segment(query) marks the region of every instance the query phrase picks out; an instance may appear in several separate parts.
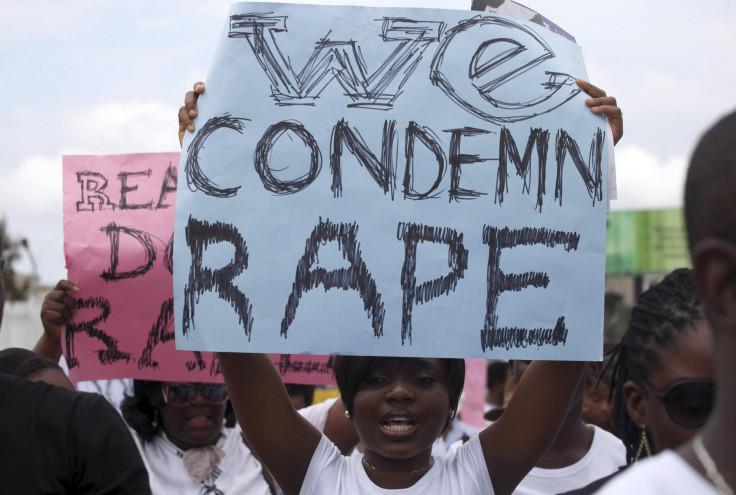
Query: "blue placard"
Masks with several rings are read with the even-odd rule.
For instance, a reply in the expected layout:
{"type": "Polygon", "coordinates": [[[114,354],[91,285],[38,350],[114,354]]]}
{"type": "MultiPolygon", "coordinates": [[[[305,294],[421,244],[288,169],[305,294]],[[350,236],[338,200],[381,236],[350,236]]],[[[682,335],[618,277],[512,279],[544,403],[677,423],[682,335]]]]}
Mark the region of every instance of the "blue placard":
{"type": "Polygon", "coordinates": [[[404,356],[599,359],[602,347],[606,190],[606,120],[589,112],[575,78],[587,78],[580,47],[540,26],[502,15],[480,15],[467,11],[243,3],[232,6],[197,109],[196,131],[185,140],[179,174],[174,249],[174,281],[177,348],[191,350],[404,356]]]}

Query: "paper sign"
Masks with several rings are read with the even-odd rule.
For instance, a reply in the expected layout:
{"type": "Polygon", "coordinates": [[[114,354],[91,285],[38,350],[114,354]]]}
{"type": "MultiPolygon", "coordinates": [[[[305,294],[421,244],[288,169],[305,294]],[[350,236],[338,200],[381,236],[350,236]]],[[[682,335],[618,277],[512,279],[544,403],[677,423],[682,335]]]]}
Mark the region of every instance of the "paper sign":
{"type": "Polygon", "coordinates": [[[246,3],[232,6],[198,106],[195,132],[184,142],[176,213],[174,280],[177,348],[184,350],[489,358],[600,359],[602,344],[606,187],[605,118],[591,114],[574,79],[586,77],[580,47],[540,26],[506,16],[463,11],[246,3]]]}
{"type": "Polygon", "coordinates": [[[462,407],[460,413],[461,420],[476,427],[481,429],[486,426],[486,421],[484,418],[484,410],[486,402],[487,374],[487,361],[479,359],[465,359],[466,368],[465,381],[463,390],[462,407]]]}
{"type": "Polygon", "coordinates": [[[77,308],[74,325],[67,326],[62,343],[72,381],[128,377],[172,381],[181,378],[179,368],[192,377],[189,381],[217,381],[218,366],[214,356],[196,352],[177,352],[172,344],[173,337],[172,260],[174,202],[176,189],[178,153],[160,153],[104,156],[67,156],[63,157],[65,254],[69,278],[82,289],[76,294],[77,308]],[[172,363],[162,367],[161,362],[172,363]]]}
{"type": "MultiPolygon", "coordinates": [[[[167,381],[223,381],[216,356],[207,352],[175,351],[172,276],[172,239],[179,153],[158,153],[107,156],[67,156],[63,158],[65,251],[69,276],[82,290],[76,294],[78,309],[73,325],[67,326],[62,342],[72,381],[112,378],[134,378],[167,381]]],[[[272,355],[286,382],[313,384],[334,383],[332,356],[272,355]]]]}

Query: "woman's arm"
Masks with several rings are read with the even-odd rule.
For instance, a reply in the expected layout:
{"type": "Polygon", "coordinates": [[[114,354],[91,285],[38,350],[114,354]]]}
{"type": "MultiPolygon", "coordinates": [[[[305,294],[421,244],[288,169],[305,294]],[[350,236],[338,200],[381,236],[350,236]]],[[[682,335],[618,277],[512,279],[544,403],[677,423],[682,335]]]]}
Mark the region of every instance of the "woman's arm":
{"type": "Polygon", "coordinates": [[[73,316],[76,311],[75,301],[73,295],[80,290],[73,282],[66,280],[60,280],[51,292],[46,295],[43,302],[40,314],[43,326],[44,332],[35,345],[33,351],[38,354],[48,358],[57,363],[62,353],[61,338],[61,326],[73,323],[73,316]]]}
{"type": "Polygon", "coordinates": [[[500,419],[483,430],[479,435],[487,467],[497,495],[511,494],[518,484],[536,464],[555,439],[567,414],[584,369],[586,362],[552,361],[533,361],[525,372],[506,409],[500,419]]]}
{"type": "Polygon", "coordinates": [[[269,356],[265,354],[220,353],[220,361],[227,388],[239,423],[254,451],[267,467],[285,494],[295,494],[299,493],[313,455],[321,439],[321,433],[294,409],[278,372],[269,356]]]}

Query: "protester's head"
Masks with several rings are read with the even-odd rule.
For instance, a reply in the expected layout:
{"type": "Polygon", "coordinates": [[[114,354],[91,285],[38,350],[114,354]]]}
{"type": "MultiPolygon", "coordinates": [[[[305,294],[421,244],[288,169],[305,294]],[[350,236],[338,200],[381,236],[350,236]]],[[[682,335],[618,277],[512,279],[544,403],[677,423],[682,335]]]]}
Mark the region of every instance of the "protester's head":
{"type": "Polygon", "coordinates": [[[734,137],[736,130],[736,111],[722,119],[703,135],[692,157],[686,180],[684,208],[688,241],[692,252],[697,244],[707,237],[717,237],[736,245],[736,144],[734,137]]]}
{"type": "Polygon", "coordinates": [[[589,373],[586,379],[582,405],[582,418],[583,422],[597,426],[607,431],[611,431],[611,418],[613,406],[609,400],[610,392],[611,374],[608,365],[611,356],[607,356],[602,362],[593,362],[589,363],[589,373]]]}
{"type": "Polygon", "coordinates": [[[3,276],[5,261],[2,254],[2,238],[0,238],[0,328],[2,328],[2,323],[4,307],[5,299],[5,292],[3,276]]]}
{"type": "MultiPolygon", "coordinates": [[[[509,360],[510,371],[512,382],[516,385],[518,385],[527,369],[532,362],[531,360],[509,360]]],[[[580,405],[581,403],[585,388],[585,381],[581,381],[576,391],[570,406],[571,410],[580,405]]],[[[590,373],[590,368],[586,366],[586,373],[590,373]]]]}
{"type": "Polygon", "coordinates": [[[506,361],[491,361],[487,367],[487,383],[486,387],[488,391],[487,399],[497,406],[502,406],[506,382],[509,375],[509,363],[506,361]]]}
{"type": "Polygon", "coordinates": [[[146,441],[150,441],[161,432],[165,432],[170,441],[183,450],[195,447],[215,444],[220,436],[226,415],[227,419],[226,426],[233,427],[236,419],[229,408],[228,398],[224,384],[166,382],[133,380],[133,396],[126,396],[121,403],[121,411],[126,422],[146,441]]]}
{"type": "Polygon", "coordinates": [[[517,386],[523,375],[528,367],[531,363],[531,360],[509,360],[510,370],[512,382],[517,386]]]}
{"type": "Polygon", "coordinates": [[[713,343],[690,269],[678,269],[640,295],[633,309],[627,331],[612,353],[612,396],[614,400],[613,427],[626,446],[629,462],[647,454],[644,441],[650,445],[652,453],[677,447],[694,436],[706,421],[713,404],[713,343]]]}
{"type": "MultiPolygon", "coordinates": [[[[361,439],[367,445],[361,429],[361,420],[382,408],[395,402],[411,404],[410,409],[418,409],[418,414],[430,416],[440,424],[436,436],[432,438],[430,444],[448,427],[457,409],[465,378],[465,364],[463,359],[436,359],[347,356],[337,356],[335,362],[335,375],[341,397],[361,439]]],[[[415,420],[409,416],[409,425],[415,420]]]]}
{"type": "Polygon", "coordinates": [[[684,206],[687,231],[696,280],[717,344],[717,352],[724,352],[723,364],[727,364],[733,358],[728,354],[733,348],[730,342],[736,342],[736,302],[733,295],[736,287],[736,200],[736,111],[721,119],[702,136],[692,157],[686,180],[684,206]]]}
{"type": "Polygon", "coordinates": [[[29,350],[20,348],[6,348],[0,352],[0,373],[3,373],[26,379],[32,382],[42,381],[54,385],[74,391],[72,383],[58,364],[29,350]]]}
{"type": "Polygon", "coordinates": [[[313,404],[315,385],[295,384],[286,383],[285,386],[288,394],[295,409],[301,409],[309,406],[313,404]]]}

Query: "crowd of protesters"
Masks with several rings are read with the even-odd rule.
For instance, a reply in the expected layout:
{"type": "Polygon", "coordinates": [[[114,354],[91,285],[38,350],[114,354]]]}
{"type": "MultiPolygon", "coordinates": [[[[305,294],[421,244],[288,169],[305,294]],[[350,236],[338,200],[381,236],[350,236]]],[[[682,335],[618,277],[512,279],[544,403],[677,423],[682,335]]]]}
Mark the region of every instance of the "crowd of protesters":
{"type": "MultiPolygon", "coordinates": [[[[637,297],[625,334],[600,363],[564,361],[516,361],[489,363],[486,427],[463,430],[458,416],[465,377],[465,361],[458,359],[337,356],[334,369],[340,397],[310,405],[313,396],[302,388],[287,389],[268,355],[228,353],[219,355],[225,384],[126,380],[109,396],[76,391],[60,366],[62,326],[73,321],[77,285],[63,279],[44,299],[41,316],[45,332],[33,350],[3,349],[0,354],[0,485],[6,493],[107,493],[412,494],[701,493],[732,493],[736,483],[736,387],[736,301],[736,139],[736,114],[728,115],[706,132],[691,159],[685,190],[685,215],[693,268],[676,269],[637,297]],[[456,427],[462,434],[447,436],[456,427]]],[[[593,112],[607,116],[616,143],[624,133],[621,112],[613,98],[589,83],[578,81],[593,112]]],[[[197,98],[205,89],[200,82],[187,95],[179,114],[181,134],[193,129],[197,98]]],[[[0,326],[4,299],[0,284],[0,326]]]]}

